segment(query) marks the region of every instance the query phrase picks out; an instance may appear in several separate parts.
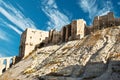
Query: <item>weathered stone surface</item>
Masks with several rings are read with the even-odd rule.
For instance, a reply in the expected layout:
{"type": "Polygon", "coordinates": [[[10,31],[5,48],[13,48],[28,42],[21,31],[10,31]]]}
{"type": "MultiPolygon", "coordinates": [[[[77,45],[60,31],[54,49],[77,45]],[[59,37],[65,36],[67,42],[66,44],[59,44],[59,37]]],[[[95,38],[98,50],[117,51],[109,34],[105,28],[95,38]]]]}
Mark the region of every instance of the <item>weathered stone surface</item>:
{"type": "Polygon", "coordinates": [[[61,40],[61,35],[59,31],[54,30],[53,33],[52,43],[56,44],[60,42],[61,40]]]}
{"type": "Polygon", "coordinates": [[[15,60],[14,62],[15,57],[2,57],[4,58],[0,58],[0,75],[4,72],[2,71],[8,70],[10,67],[11,63],[14,64],[15,60]]]}
{"type": "Polygon", "coordinates": [[[32,28],[28,28],[22,33],[21,37],[20,48],[19,55],[21,58],[25,58],[26,57],[34,50],[36,45],[39,44],[44,40],[45,40],[46,37],[48,37],[48,32],[39,30],[31,29],[32,28]]]}
{"type": "Polygon", "coordinates": [[[0,75],[0,80],[4,80],[6,75],[9,75],[9,79],[12,78],[12,80],[14,79],[25,80],[119,80],[120,76],[120,28],[118,27],[110,27],[112,28],[107,28],[103,30],[98,31],[79,40],[72,41],[66,42],[68,43],[63,43],[59,45],[50,45],[37,50],[30,56],[24,60],[21,61],[15,65],[1,76],[0,75]]]}
{"type": "Polygon", "coordinates": [[[86,23],[83,19],[79,19],[79,20],[72,21],[71,26],[71,35],[73,39],[80,39],[84,37],[85,35],[85,27],[86,23]]]}

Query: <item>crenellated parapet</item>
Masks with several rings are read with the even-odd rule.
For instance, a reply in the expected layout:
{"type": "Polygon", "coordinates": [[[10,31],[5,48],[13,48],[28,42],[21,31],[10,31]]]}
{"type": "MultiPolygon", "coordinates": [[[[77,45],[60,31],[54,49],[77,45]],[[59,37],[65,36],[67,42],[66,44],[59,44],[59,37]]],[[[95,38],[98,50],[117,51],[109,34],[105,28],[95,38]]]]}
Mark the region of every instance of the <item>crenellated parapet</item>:
{"type": "Polygon", "coordinates": [[[16,56],[12,57],[6,57],[0,58],[0,75],[5,71],[9,69],[11,66],[12,65],[14,65],[16,61],[14,60],[16,60],[16,56]]]}

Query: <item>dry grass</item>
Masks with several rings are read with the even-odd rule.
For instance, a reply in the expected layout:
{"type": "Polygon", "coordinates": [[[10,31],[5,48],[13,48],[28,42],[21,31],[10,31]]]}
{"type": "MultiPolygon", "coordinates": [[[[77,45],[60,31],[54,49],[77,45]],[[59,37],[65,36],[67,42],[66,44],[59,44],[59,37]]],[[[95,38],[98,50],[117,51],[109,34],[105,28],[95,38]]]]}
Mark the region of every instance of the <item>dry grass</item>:
{"type": "Polygon", "coordinates": [[[30,74],[35,72],[37,71],[33,68],[30,67],[28,68],[24,71],[23,70],[23,74],[30,74]]]}
{"type": "Polygon", "coordinates": [[[61,61],[52,61],[50,62],[44,66],[47,67],[48,67],[52,65],[57,64],[57,65],[61,64],[61,61]]]}
{"type": "Polygon", "coordinates": [[[35,60],[37,57],[37,55],[32,55],[32,59],[35,60]]]}
{"type": "Polygon", "coordinates": [[[95,34],[94,34],[90,36],[90,37],[86,42],[86,46],[94,46],[99,39],[101,38],[101,34],[99,33],[95,34]]]}
{"type": "Polygon", "coordinates": [[[109,56],[109,58],[120,58],[120,53],[111,53],[109,56]]]}
{"type": "Polygon", "coordinates": [[[55,67],[51,69],[52,74],[53,73],[58,71],[58,68],[55,68],[55,67]]]}
{"type": "Polygon", "coordinates": [[[26,59],[36,51],[37,50],[33,50],[33,51],[29,53],[30,54],[23,58],[26,59]]]}
{"type": "Polygon", "coordinates": [[[61,50],[64,51],[67,49],[70,49],[74,46],[69,46],[65,47],[61,50]]]}
{"type": "Polygon", "coordinates": [[[16,79],[10,76],[11,73],[9,72],[4,74],[6,75],[2,77],[4,78],[0,78],[3,80],[19,80],[21,79],[16,79]]]}

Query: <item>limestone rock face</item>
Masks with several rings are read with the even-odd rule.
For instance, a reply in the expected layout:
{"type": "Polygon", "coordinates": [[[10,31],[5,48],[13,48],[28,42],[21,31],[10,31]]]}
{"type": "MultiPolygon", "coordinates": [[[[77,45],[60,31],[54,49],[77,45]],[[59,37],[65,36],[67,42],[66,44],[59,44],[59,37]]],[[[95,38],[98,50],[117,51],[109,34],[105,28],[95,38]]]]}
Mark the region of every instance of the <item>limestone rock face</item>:
{"type": "Polygon", "coordinates": [[[36,51],[27,58],[21,61],[15,65],[7,71],[1,76],[0,75],[0,80],[119,80],[120,78],[120,27],[112,27],[102,30],[96,32],[96,33],[89,35],[85,37],[80,40],[70,41],[66,43],[63,43],[59,45],[52,45],[41,48],[36,51]],[[8,79],[5,78],[9,77],[8,78],[8,79]]]}

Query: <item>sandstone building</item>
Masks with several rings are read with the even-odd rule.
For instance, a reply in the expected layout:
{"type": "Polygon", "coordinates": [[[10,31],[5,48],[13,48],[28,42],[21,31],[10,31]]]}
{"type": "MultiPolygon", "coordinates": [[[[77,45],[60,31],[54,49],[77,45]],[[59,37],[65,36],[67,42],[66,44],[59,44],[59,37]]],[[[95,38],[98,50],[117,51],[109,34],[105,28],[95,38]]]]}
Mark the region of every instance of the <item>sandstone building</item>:
{"type": "Polygon", "coordinates": [[[96,16],[93,21],[93,26],[92,24],[94,32],[97,30],[101,30],[101,29],[109,27],[116,26],[120,25],[120,18],[115,18],[113,12],[110,12],[106,15],[100,16],[96,16]]]}
{"type": "Polygon", "coordinates": [[[19,56],[22,58],[26,57],[27,56],[34,50],[36,45],[41,43],[47,36],[48,38],[48,32],[44,31],[38,30],[28,28],[22,33],[21,37],[20,48],[19,56]]]}

